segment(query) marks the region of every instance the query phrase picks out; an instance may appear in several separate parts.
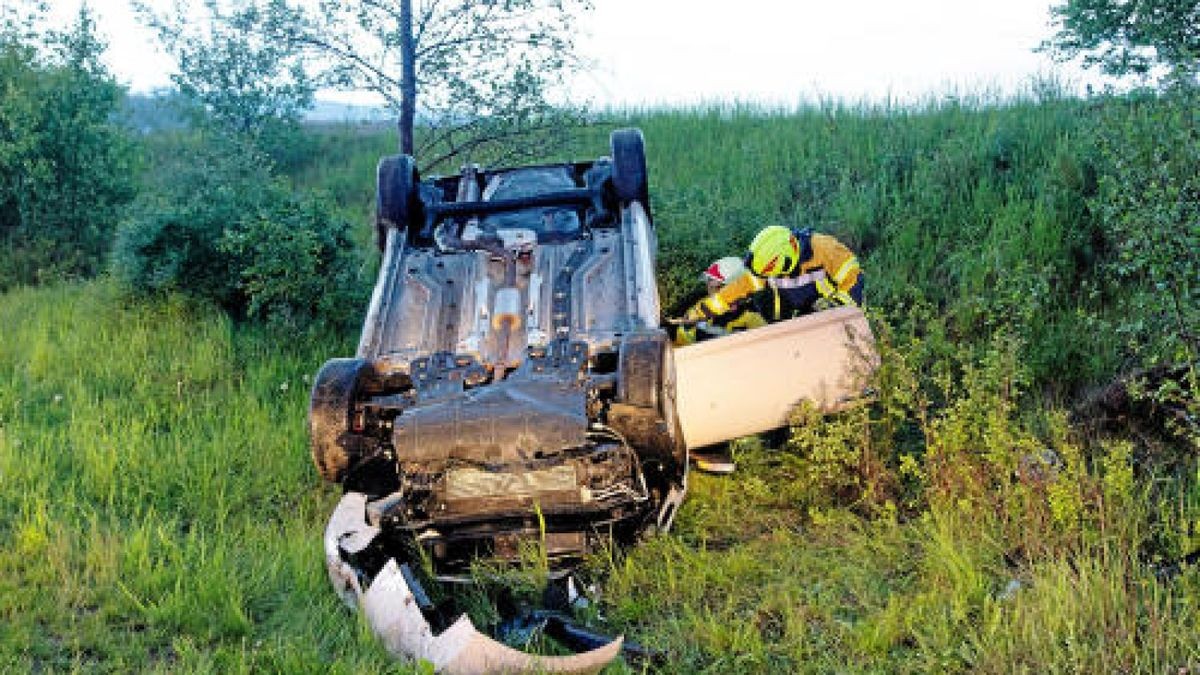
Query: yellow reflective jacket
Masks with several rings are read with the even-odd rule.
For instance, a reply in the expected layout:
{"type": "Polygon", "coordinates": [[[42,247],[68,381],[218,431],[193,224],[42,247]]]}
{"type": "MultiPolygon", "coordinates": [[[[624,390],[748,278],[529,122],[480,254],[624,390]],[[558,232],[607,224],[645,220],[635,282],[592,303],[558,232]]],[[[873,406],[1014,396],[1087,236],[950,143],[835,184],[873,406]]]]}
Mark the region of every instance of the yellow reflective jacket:
{"type": "Polygon", "coordinates": [[[693,320],[717,317],[729,311],[742,299],[768,288],[772,289],[773,319],[778,320],[812,311],[820,298],[838,305],[859,305],[852,295],[852,291],[861,298],[861,268],[855,255],[843,244],[834,237],[805,230],[796,233],[801,245],[801,261],[789,275],[775,277],[760,277],[748,271],[732,280],[717,292],[701,300],[687,312],[686,318],[693,320]]]}

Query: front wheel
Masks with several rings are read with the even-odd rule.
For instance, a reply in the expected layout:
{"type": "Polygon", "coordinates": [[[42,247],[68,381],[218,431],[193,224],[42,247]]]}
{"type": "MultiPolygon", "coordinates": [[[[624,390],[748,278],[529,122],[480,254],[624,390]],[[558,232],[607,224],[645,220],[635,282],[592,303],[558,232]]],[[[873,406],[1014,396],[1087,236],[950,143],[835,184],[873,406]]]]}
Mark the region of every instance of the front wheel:
{"type": "Polygon", "coordinates": [[[311,394],[309,412],[309,432],[312,458],[319,475],[329,482],[340,483],[345,477],[348,470],[362,458],[360,451],[353,449],[354,445],[347,443],[347,435],[354,427],[355,401],[376,375],[370,362],[360,359],[338,358],[327,361],[318,372],[311,394]]]}
{"type": "Polygon", "coordinates": [[[629,334],[622,342],[619,360],[616,403],[622,407],[626,419],[639,421],[621,430],[631,441],[664,457],[670,457],[675,463],[685,463],[686,454],[675,408],[675,380],[673,355],[666,333],[660,330],[629,334]]]}

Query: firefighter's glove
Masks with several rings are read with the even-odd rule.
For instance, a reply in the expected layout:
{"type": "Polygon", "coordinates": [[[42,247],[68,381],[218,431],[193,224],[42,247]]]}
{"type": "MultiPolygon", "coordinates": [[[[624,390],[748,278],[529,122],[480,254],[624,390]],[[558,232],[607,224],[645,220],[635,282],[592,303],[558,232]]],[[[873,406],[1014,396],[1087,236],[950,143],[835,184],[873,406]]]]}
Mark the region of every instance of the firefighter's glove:
{"type": "Polygon", "coordinates": [[[685,318],[690,321],[700,321],[711,320],[720,316],[729,311],[730,307],[717,295],[711,295],[701,300],[688,310],[685,318]]]}
{"type": "Polygon", "coordinates": [[[706,337],[719,337],[730,334],[728,330],[722,327],[705,322],[696,323],[696,330],[703,333],[706,337]]]}
{"type": "Polygon", "coordinates": [[[813,306],[815,311],[821,311],[843,306],[855,307],[858,305],[849,294],[843,291],[837,291],[829,296],[821,296],[815,301],[813,306]]]}
{"type": "Polygon", "coordinates": [[[672,328],[672,339],[675,346],[684,346],[694,344],[697,340],[697,331],[694,326],[680,325],[674,325],[672,328]]]}

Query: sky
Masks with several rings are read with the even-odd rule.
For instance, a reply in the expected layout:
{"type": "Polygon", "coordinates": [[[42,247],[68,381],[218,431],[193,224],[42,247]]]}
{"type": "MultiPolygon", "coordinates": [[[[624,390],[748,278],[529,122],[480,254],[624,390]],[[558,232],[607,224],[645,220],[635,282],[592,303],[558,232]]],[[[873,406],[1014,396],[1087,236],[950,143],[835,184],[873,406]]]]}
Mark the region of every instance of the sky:
{"type": "MultiPolygon", "coordinates": [[[[1061,0],[610,0],[593,0],[594,8],[580,20],[579,52],[594,65],[571,84],[572,100],[586,99],[601,107],[655,106],[738,101],[786,107],[831,99],[849,102],[915,101],[952,94],[1015,93],[1027,88],[1035,77],[1053,76],[1077,90],[1105,81],[1078,68],[1056,64],[1032,48],[1051,35],[1050,7],[1061,0]]],[[[139,26],[126,0],[91,0],[100,29],[109,39],[108,62],[119,80],[138,93],[169,85],[170,59],[157,48],[150,32],[139,26]]],[[[70,18],[81,0],[54,0],[54,12],[70,18]]],[[[150,0],[150,4],[168,5],[167,0],[150,0]]]]}

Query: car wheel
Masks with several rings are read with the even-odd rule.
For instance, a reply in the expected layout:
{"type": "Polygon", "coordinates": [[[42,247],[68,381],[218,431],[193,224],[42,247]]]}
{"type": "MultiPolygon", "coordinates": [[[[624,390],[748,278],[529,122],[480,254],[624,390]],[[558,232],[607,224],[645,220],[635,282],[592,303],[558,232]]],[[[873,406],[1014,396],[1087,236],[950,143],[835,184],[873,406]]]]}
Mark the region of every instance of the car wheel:
{"type": "Polygon", "coordinates": [[[612,177],[613,185],[619,200],[623,202],[638,200],[648,212],[648,179],[643,136],[640,130],[635,128],[615,130],[610,137],[610,143],[613,162],[612,177]]]}
{"type": "Polygon", "coordinates": [[[661,331],[629,334],[623,341],[620,354],[618,399],[623,403],[660,412],[663,399],[662,393],[666,344],[666,335],[661,331]]]}
{"type": "MultiPolygon", "coordinates": [[[[610,411],[610,424],[638,450],[647,484],[660,500],[686,487],[687,453],[674,403],[674,359],[664,331],[646,331],[627,335],[622,343],[619,364],[617,399],[610,411]]],[[[669,527],[672,513],[657,513],[653,516],[659,524],[669,527]]]]}
{"type": "Polygon", "coordinates": [[[378,247],[382,251],[386,243],[387,229],[394,226],[402,232],[406,231],[417,218],[419,210],[419,202],[417,189],[419,179],[415,161],[410,155],[395,155],[382,158],[377,167],[376,241],[378,247]]]}
{"type": "Polygon", "coordinates": [[[642,444],[653,448],[661,454],[673,456],[677,461],[685,456],[674,401],[674,361],[665,331],[657,330],[626,335],[621,347],[617,396],[617,403],[645,412],[638,416],[648,416],[654,420],[652,427],[644,427],[632,435],[642,444]]]}
{"type": "Polygon", "coordinates": [[[356,399],[374,378],[375,373],[370,363],[362,359],[336,358],[326,362],[318,373],[311,394],[309,412],[309,434],[313,462],[322,478],[331,482],[341,482],[350,468],[361,459],[361,452],[347,449],[346,434],[352,429],[356,399]]]}

